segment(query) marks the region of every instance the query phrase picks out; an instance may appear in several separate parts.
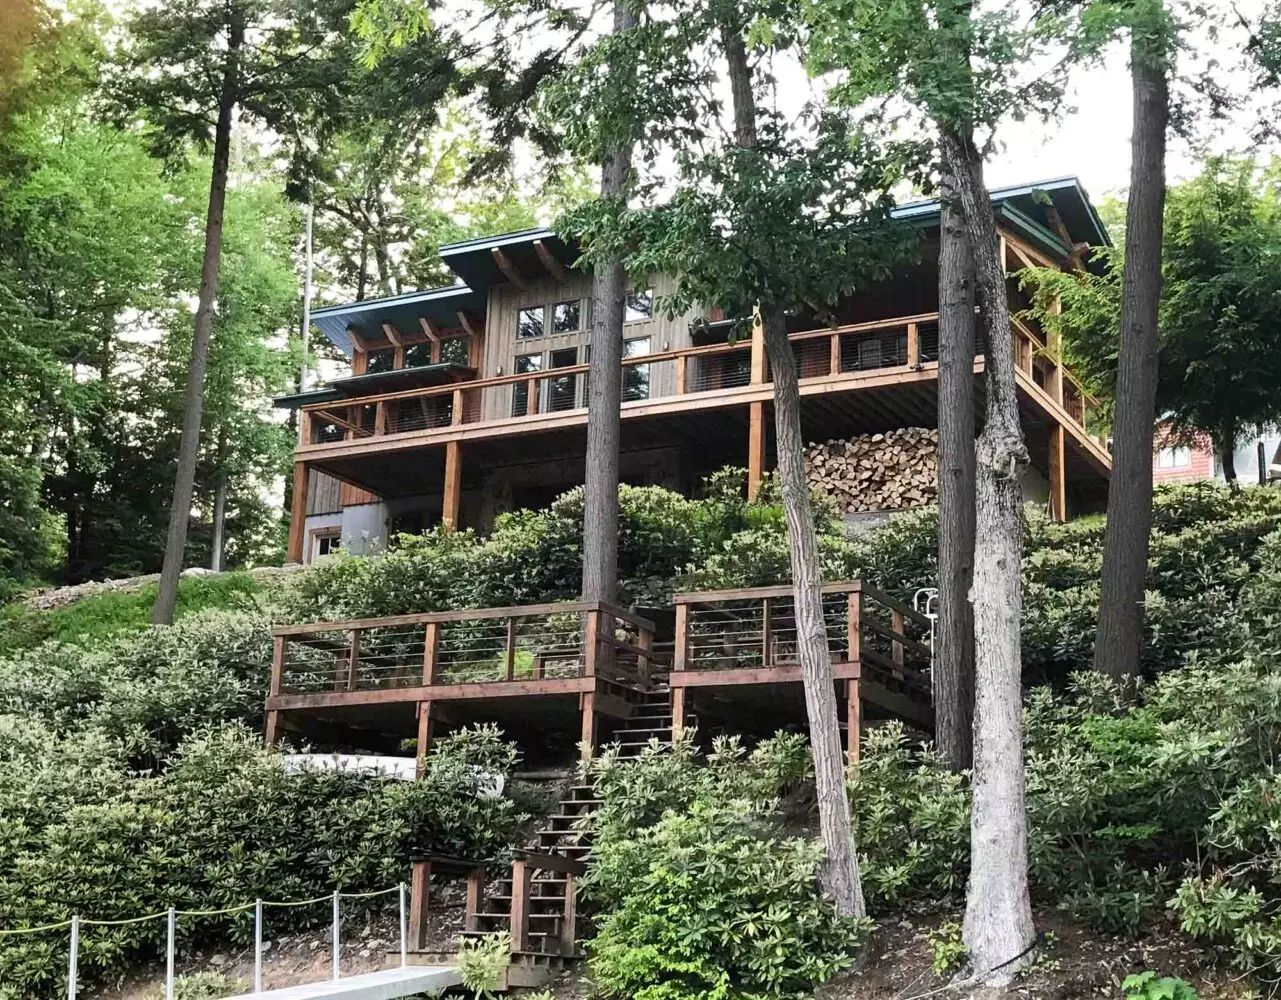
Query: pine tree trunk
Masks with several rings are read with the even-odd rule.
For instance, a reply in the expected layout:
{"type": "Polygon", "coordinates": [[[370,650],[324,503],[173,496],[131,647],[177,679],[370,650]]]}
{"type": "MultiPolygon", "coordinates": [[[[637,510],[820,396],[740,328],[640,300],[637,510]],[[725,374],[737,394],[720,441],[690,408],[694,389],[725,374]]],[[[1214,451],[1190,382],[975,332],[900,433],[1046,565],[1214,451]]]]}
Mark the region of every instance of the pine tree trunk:
{"type": "Polygon", "coordinates": [[[954,771],[971,767],[975,661],[973,611],[969,598],[973,574],[975,539],[975,441],[974,380],[975,328],[974,265],[963,217],[955,204],[955,186],[945,179],[942,190],[939,263],[939,348],[938,399],[939,454],[938,599],[933,678],[936,743],[954,771]]]}
{"type": "Polygon", "coordinates": [[[971,600],[974,614],[976,673],[971,832],[971,862],[963,935],[975,976],[992,986],[1011,980],[1034,937],[1027,873],[1027,828],[1022,743],[1020,642],[1022,514],[1021,478],[1028,461],[1017,406],[1011,330],[1003,264],[991,205],[984,185],[982,161],[971,137],[941,128],[940,142],[946,167],[953,178],[973,255],[986,341],[985,354],[986,407],[984,426],[976,447],[976,546],[971,600]]]}
{"type": "MultiPolygon", "coordinates": [[[[593,305],[588,386],[588,418],[585,466],[582,597],[586,600],[613,602],[617,598],[618,550],[620,413],[622,386],[623,325],[625,312],[626,275],[620,259],[597,261],[593,276],[593,305]]],[[[619,142],[602,161],[600,195],[603,200],[624,199],[631,166],[632,144],[619,142]]],[[[614,34],[632,29],[638,23],[625,0],[614,0],[614,34]]]]}
{"type": "MultiPolygon", "coordinates": [[[[820,830],[826,854],[821,881],[838,914],[863,917],[866,911],[850,816],[836,697],[821,598],[821,561],[804,456],[798,375],[782,307],[762,305],[760,317],[772,373],[778,474],[788,532],[798,658],[800,662],[815,773],[820,830]]],[[[757,147],[756,107],[741,25],[729,21],[722,26],[722,39],[729,69],[737,145],[747,150],[757,147]]]]}
{"type": "Polygon", "coordinates": [[[223,217],[228,176],[233,115],[240,86],[240,55],[245,33],[243,12],[233,7],[217,119],[200,286],[185,396],[183,424],[161,576],[153,617],[156,624],[172,624],[183,560],[199,449],[204,397],[204,386],[219,278],[223,217]]]}
{"type": "Polygon", "coordinates": [[[1126,225],[1126,249],[1122,290],[1121,323],[1113,434],[1112,471],[1109,486],[1097,636],[1094,651],[1094,669],[1121,681],[1134,677],[1139,669],[1152,502],[1152,467],[1158,351],[1158,311],[1162,285],[1161,266],[1165,190],[1164,167],[1169,98],[1164,51],[1138,32],[1131,45],[1131,72],[1133,88],[1132,163],[1126,225]]]}

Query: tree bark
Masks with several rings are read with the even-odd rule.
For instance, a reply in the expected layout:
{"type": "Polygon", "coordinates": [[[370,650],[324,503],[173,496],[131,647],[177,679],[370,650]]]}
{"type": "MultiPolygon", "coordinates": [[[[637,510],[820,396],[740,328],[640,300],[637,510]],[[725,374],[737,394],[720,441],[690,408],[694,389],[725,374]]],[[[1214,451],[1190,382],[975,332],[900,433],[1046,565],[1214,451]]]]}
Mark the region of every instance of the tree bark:
{"type": "Polygon", "coordinates": [[[224,536],[227,484],[224,463],[227,442],[225,428],[220,428],[216,456],[216,466],[215,473],[217,480],[212,511],[211,542],[211,557],[210,568],[215,572],[222,572],[224,559],[224,536]]]}
{"type": "MultiPolygon", "coordinates": [[[[620,258],[598,261],[594,268],[588,390],[588,417],[585,468],[582,595],[585,600],[613,602],[617,598],[618,552],[620,412],[622,385],[623,326],[625,313],[626,275],[620,258]]],[[[600,197],[604,200],[624,199],[631,167],[632,143],[620,141],[608,150],[601,165],[600,197]]],[[[614,0],[614,34],[629,31],[638,22],[624,0],[614,0]]],[[[610,67],[615,73],[622,67],[610,67]]]]}
{"type": "Polygon", "coordinates": [[[976,445],[976,530],[982,544],[976,545],[971,601],[974,615],[976,674],[971,831],[971,866],[962,936],[976,977],[991,986],[1010,982],[1034,937],[1027,873],[1027,827],[1022,745],[1020,636],[1022,516],[1021,477],[1028,463],[1017,404],[1011,331],[1003,262],[998,259],[999,242],[993,213],[984,183],[982,159],[971,137],[942,127],[939,138],[944,160],[953,181],[973,255],[985,335],[986,412],[983,431],[976,445]]]}
{"type": "Polygon", "coordinates": [[[933,688],[936,742],[954,772],[971,767],[975,661],[973,611],[969,598],[973,574],[975,542],[975,439],[974,384],[975,324],[974,265],[963,217],[955,203],[955,185],[946,178],[942,188],[939,263],[939,329],[938,416],[939,440],[938,613],[934,653],[933,688]]]}
{"type": "Polygon", "coordinates": [[[230,143],[234,110],[240,88],[240,56],[245,34],[244,12],[233,5],[228,34],[228,48],[221,86],[205,232],[205,242],[189,369],[184,401],[184,417],[161,576],[153,617],[155,624],[172,624],[185,547],[200,440],[204,397],[204,386],[219,278],[223,219],[229,167],[230,143]]]}
{"type": "MultiPolygon", "coordinates": [[[[772,373],[778,474],[788,533],[798,657],[801,667],[815,775],[820,831],[826,854],[821,880],[839,915],[864,916],[866,911],[847,795],[836,697],[821,596],[821,560],[804,457],[798,375],[782,306],[763,303],[759,312],[772,373]]],[[[757,148],[756,106],[741,24],[725,22],[721,30],[729,70],[737,146],[748,150],[757,148]]]]}
{"type": "MultiPolygon", "coordinates": [[[[1235,445],[1237,437],[1234,428],[1220,432],[1218,445],[1225,482],[1230,485],[1235,486],[1238,482],[1238,474],[1235,464],[1235,445]]],[[[1267,481],[1260,478],[1260,482],[1267,481]]]]}
{"type": "Polygon", "coordinates": [[[1126,227],[1126,252],[1122,284],[1121,323],[1113,435],[1112,472],[1109,486],[1097,634],[1094,651],[1094,669],[1121,681],[1134,677],[1139,669],[1152,502],[1152,465],[1158,361],[1158,311],[1162,285],[1161,264],[1165,191],[1164,168],[1169,99],[1165,52],[1160,42],[1141,32],[1135,32],[1131,45],[1133,100],[1132,160],[1126,227]]]}

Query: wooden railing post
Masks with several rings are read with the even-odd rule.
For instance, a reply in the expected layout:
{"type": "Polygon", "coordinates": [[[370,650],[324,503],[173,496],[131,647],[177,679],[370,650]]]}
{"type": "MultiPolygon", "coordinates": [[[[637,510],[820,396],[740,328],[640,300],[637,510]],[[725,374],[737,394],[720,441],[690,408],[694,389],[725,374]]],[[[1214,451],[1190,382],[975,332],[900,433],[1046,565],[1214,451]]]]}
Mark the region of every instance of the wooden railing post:
{"type": "Polygon", "coordinates": [[[282,636],[275,636],[273,640],[273,659],[269,685],[269,696],[274,697],[281,694],[283,683],[283,671],[286,646],[286,638],[282,636]]]}
{"type": "Polygon", "coordinates": [[[861,658],[861,609],[862,595],[861,591],[853,591],[848,595],[847,610],[847,653],[850,663],[858,663],[861,658]]]}
{"type": "Polygon", "coordinates": [[[675,395],[684,395],[687,391],[687,379],[688,375],[687,366],[687,357],[682,354],[677,357],[675,361],[675,395]]]}
{"type": "Polygon", "coordinates": [[[415,860],[412,865],[410,906],[408,935],[410,950],[419,951],[425,949],[429,906],[429,883],[431,871],[431,861],[415,860]]]}
{"type": "Polygon", "coordinates": [[[456,426],[460,425],[464,422],[463,409],[464,404],[463,399],[463,389],[457,387],[452,394],[451,425],[456,426]]]}
{"type": "Polygon", "coordinates": [[[524,859],[515,859],[512,864],[512,888],[510,917],[511,951],[515,953],[528,951],[530,896],[532,885],[532,870],[524,859]]]}
{"type": "MultiPolygon", "coordinates": [[[[647,655],[638,655],[638,672],[643,685],[648,688],[650,684],[651,674],[651,658],[647,655]]],[[[637,645],[647,652],[652,649],[653,641],[653,632],[646,628],[639,628],[637,645]]]]}
{"type": "Polygon", "coordinates": [[[835,332],[830,336],[829,349],[829,374],[833,375],[841,373],[841,334],[835,332]]]}
{"type": "Polygon", "coordinates": [[[762,599],[762,666],[771,666],[773,662],[771,652],[772,628],[772,600],[767,597],[762,599]]]}
{"type": "Polygon", "coordinates": [[[584,637],[583,641],[584,659],[584,676],[595,676],[597,671],[600,643],[600,612],[594,609],[584,612],[584,637]]]}
{"type": "Polygon", "coordinates": [[[689,605],[684,603],[678,603],[675,610],[675,642],[673,656],[673,671],[685,671],[686,663],[688,643],[688,619],[689,605]]]}
{"type": "MultiPolygon", "coordinates": [[[[901,610],[891,608],[891,629],[898,636],[904,636],[904,616],[901,610]]],[[[898,639],[893,639],[891,643],[892,660],[900,669],[904,663],[904,648],[902,642],[898,639]]]]}
{"type": "Polygon", "coordinates": [[[914,366],[920,363],[919,335],[919,328],[917,323],[914,322],[907,325],[906,353],[906,363],[909,367],[914,366]]]}
{"type": "Polygon", "coordinates": [[[485,869],[482,867],[472,868],[467,877],[464,930],[475,931],[479,929],[478,915],[482,903],[485,880],[485,869]]]}
{"type": "Polygon", "coordinates": [[[538,398],[539,382],[537,378],[530,378],[527,383],[526,415],[533,415],[538,413],[538,398]]]}
{"type": "Polygon", "coordinates": [[[560,942],[560,954],[567,957],[574,955],[576,933],[576,891],[573,873],[565,872],[565,893],[560,942]]]}
{"type": "Polygon", "coordinates": [[[358,628],[352,630],[348,666],[347,681],[346,686],[348,691],[357,690],[362,631],[358,628]]]}
{"type": "Polygon", "coordinates": [[[514,676],[516,641],[516,620],[513,615],[507,619],[506,649],[505,653],[506,659],[506,679],[510,681],[514,676]]]}
{"type": "Polygon", "coordinates": [[[422,683],[425,687],[435,683],[437,669],[440,633],[440,624],[434,621],[426,623],[425,630],[422,669],[422,683]]]}

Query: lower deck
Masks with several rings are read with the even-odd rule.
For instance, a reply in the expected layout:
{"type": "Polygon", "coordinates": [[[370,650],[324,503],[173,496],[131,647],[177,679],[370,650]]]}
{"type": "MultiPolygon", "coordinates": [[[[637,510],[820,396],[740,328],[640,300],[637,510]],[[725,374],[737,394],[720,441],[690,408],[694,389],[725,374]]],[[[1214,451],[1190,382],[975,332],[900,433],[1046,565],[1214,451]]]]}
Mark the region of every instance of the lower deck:
{"type": "MultiPolygon", "coordinates": [[[[287,626],[276,631],[271,690],[266,704],[268,741],[287,739],[334,751],[397,753],[412,748],[421,762],[434,738],[461,726],[495,722],[521,749],[526,767],[560,766],[615,740],[661,698],[670,717],[670,739],[696,725],[702,741],[724,733],[763,738],[780,730],[806,731],[806,715],[790,586],[675,596],[673,631],[664,634],[653,622],[624,609],[596,602],[578,602],[287,626]]],[[[896,717],[921,730],[933,728],[930,701],[931,619],[856,580],[822,587],[827,650],[851,760],[856,760],[864,720],[896,717]]]]}

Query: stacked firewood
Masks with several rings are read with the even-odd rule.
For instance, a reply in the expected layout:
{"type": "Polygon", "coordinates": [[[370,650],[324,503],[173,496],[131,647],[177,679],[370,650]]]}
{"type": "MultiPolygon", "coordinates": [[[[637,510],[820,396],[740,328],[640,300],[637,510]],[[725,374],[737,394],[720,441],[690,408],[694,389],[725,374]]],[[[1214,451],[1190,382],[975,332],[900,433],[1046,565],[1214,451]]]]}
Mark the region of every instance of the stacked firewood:
{"type": "Polygon", "coordinates": [[[937,465],[938,431],[933,429],[910,427],[848,439],[811,443],[805,451],[810,487],[829,495],[843,512],[893,510],[914,507],[934,502],[937,495],[937,465]]]}

